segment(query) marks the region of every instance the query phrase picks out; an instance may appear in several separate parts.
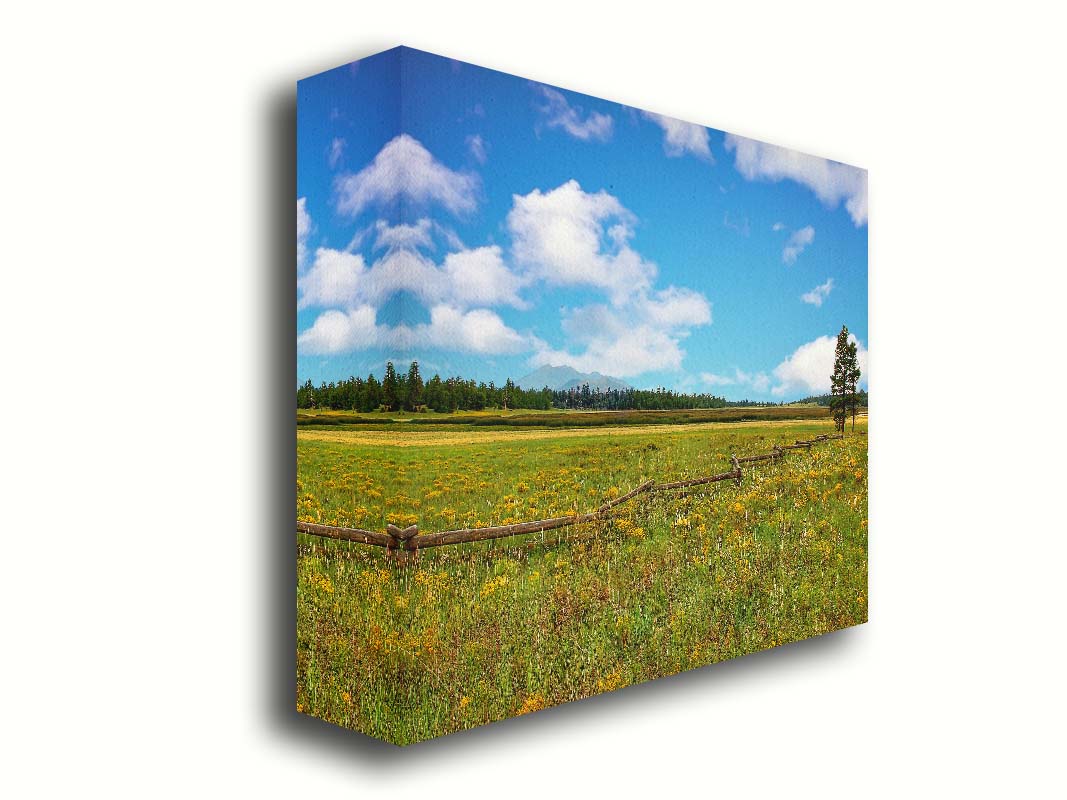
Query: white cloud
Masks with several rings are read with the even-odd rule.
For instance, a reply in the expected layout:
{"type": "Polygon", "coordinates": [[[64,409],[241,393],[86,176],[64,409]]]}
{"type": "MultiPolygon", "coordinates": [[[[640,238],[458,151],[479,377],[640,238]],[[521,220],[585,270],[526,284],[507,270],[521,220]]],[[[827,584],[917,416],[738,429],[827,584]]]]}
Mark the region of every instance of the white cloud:
{"type": "Polygon", "coordinates": [[[672,330],[708,324],[712,322],[711,305],[701,293],[688,289],[671,286],[650,295],[639,295],[636,301],[632,304],[639,317],[646,320],[650,323],[667,330],[672,330]]]}
{"type": "Polygon", "coordinates": [[[465,307],[476,306],[510,305],[519,308],[526,308],[527,304],[519,297],[518,293],[524,282],[504,264],[501,247],[493,245],[452,253],[446,256],[443,266],[448,295],[460,305],[465,307]]]}
{"type": "MultiPolygon", "coordinates": [[[[830,392],[830,378],[833,368],[836,346],[836,336],[822,336],[801,346],[775,368],[773,373],[777,383],[772,389],[772,393],[777,396],[789,394],[822,394],[830,392]]],[[[857,342],[857,358],[862,374],[861,383],[865,384],[868,371],[868,352],[854,335],[849,335],[849,342],[857,342]]]]}
{"type": "Polygon", "coordinates": [[[573,137],[585,141],[606,141],[611,138],[613,127],[613,118],[609,115],[593,111],[583,118],[581,107],[569,105],[565,97],[561,92],[544,85],[536,85],[535,90],[546,100],[545,104],[537,107],[544,119],[544,124],[550,128],[561,128],[573,137]]]}
{"type": "Polygon", "coordinates": [[[703,383],[709,387],[726,386],[732,386],[747,387],[759,395],[766,392],[770,385],[770,378],[765,372],[749,373],[745,372],[735,366],[733,375],[721,375],[708,372],[702,372],[699,377],[703,383]]]}
{"type": "Polygon", "coordinates": [[[736,381],[731,376],[721,375],[708,372],[700,372],[700,378],[701,382],[710,387],[733,385],[736,381]]]}
{"type": "Polygon", "coordinates": [[[445,305],[439,305],[431,309],[431,323],[427,326],[416,326],[416,336],[430,346],[475,353],[490,354],[518,353],[528,350],[535,344],[535,340],[522,335],[505,325],[498,315],[486,309],[476,309],[463,313],[458,309],[445,305]]]}
{"type": "Polygon", "coordinates": [[[485,143],[480,135],[476,134],[466,137],[466,142],[468,149],[472,156],[480,164],[485,164],[487,160],[487,151],[485,143]]]}
{"type": "Polygon", "coordinates": [[[336,168],[341,161],[346,144],[345,139],[337,137],[333,139],[330,146],[327,157],[328,164],[331,169],[336,168]]]}
{"type": "Polygon", "coordinates": [[[799,256],[804,250],[809,245],[814,241],[815,235],[815,231],[813,227],[809,225],[792,233],[782,251],[782,259],[783,263],[790,265],[794,264],[799,256]]]}
{"type": "Polygon", "coordinates": [[[578,354],[546,347],[539,349],[531,359],[532,366],[558,365],[570,366],[580,371],[598,371],[620,377],[629,377],[656,370],[675,370],[680,369],[684,354],[679,345],[679,341],[665,332],[647,325],[625,326],[612,335],[598,334],[588,340],[584,351],[578,354]]]}
{"type": "Polygon", "coordinates": [[[384,220],[378,220],[373,227],[377,234],[373,247],[374,250],[385,249],[391,250],[403,248],[412,249],[421,248],[430,249],[434,247],[432,238],[433,224],[429,218],[423,218],[412,224],[405,224],[391,225],[384,220]]]}
{"type": "Polygon", "coordinates": [[[777,232],[784,230],[787,226],[781,222],[775,222],[772,226],[772,231],[777,232]]]}
{"type": "Polygon", "coordinates": [[[426,308],[445,303],[461,308],[502,305],[524,308],[528,305],[518,296],[524,280],[507,268],[498,245],[448,253],[441,266],[409,245],[428,235],[428,227],[420,222],[411,226],[382,226],[375,247],[389,247],[381,258],[368,265],[360,254],[319,247],[311,268],[298,279],[299,309],[314,307],[349,310],[363,306],[378,308],[391,297],[401,292],[412,293],[426,308]]]}
{"type": "Polygon", "coordinates": [[[726,150],[735,152],[735,168],[748,180],[763,179],[773,181],[788,179],[801,184],[812,190],[824,205],[834,209],[842,200],[856,227],[866,224],[868,213],[867,176],[866,170],[728,133],[724,142],[726,150]]]}
{"type": "Polygon", "coordinates": [[[707,300],[697,292],[673,286],[651,294],[642,293],[630,298],[623,307],[595,304],[564,310],[560,324],[568,343],[581,349],[579,353],[542,345],[531,359],[532,366],[553,365],[571,366],[580,371],[598,371],[622,377],[635,376],[652,370],[680,370],[685,353],[680,343],[689,333],[690,328],[711,323],[711,307],[707,300]]]}
{"type": "Polygon", "coordinates": [[[296,214],[297,244],[297,266],[298,270],[302,270],[306,261],[307,253],[307,242],[312,230],[312,221],[306,209],[306,197],[297,199],[296,214]]]}
{"type": "Polygon", "coordinates": [[[550,285],[591,287],[604,293],[609,304],[593,304],[565,311],[561,323],[569,344],[582,348],[581,352],[541,347],[532,360],[533,365],[554,364],[630,377],[650,370],[679,369],[684,355],[680,342],[692,328],[711,323],[711,305],[702,294],[682,287],[653,288],[659,270],[630,246],[635,217],[607,192],[587,193],[573,180],[548,192],[536,189],[525,196],[515,195],[507,223],[512,239],[512,254],[526,281],[542,281],[550,285]]]}
{"type": "Polygon", "coordinates": [[[401,134],[385,145],[372,162],[358,173],[341,175],[336,182],[338,212],[356,216],[370,206],[390,205],[403,198],[417,204],[437,203],[455,215],[470,212],[475,208],[478,180],[475,175],[453,171],[438,162],[422,144],[407,134],[401,134]]]}
{"type": "Polygon", "coordinates": [[[301,294],[298,304],[298,309],[313,307],[349,307],[353,305],[361,288],[362,280],[366,273],[366,266],[362,255],[320,247],[316,252],[314,262],[307,273],[298,277],[298,288],[301,294]]]}
{"type": "MultiPolygon", "coordinates": [[[[498,244],[467,249],[450,230],[426,216],[410,224],[390,225],[382,219],[361,231],[354,240],[379,257],[321,247],[316,251],[313,265],[299,277],[299,309],[323,308],[315,322],[298,337],[300,353],[331,354],[378,347],[395,350],[440,349],[487,355],[531,353],[534,364],[569,364],[584,371],[597,370],[628,377],[656,370],[680,370],[685,353],[681,344],[695,327],[711,324],[711,305],[703,294],[681,286],[655,287],[658,269],[631,246],[636,218],[608,192],[585,193],[575,180],[553,189],[515,197],[506,223],[512,239],[510,263],[498,244]],[[530,308],[521,291],[537,282],[553,286],[587,287],[601,293],[605,300],[564,311],[560,322],[567,342],[556,350],[534,335],[510,328],[491,307],[530,308]],[[429,323],[388,326],[376,323],[377,309],[401,291],[412,296],[430,312],[429,323]],[[438,261],[427,254],[444,242],[446,255],[438,261]]],[[[370,191],[380,177],[363,170],[363,198],[352,206],[381,199],[370,191]]],[[[378,167],[390,159],[378,157],[378,167]]]]}
{"type": "Polygon", "coordinates": [[[584,192],[576,181],[572,180],[544,194],[537,188],[525,196],[513,195],[513,207],[507,218],[507,225],[512,236],[512,250],[516,263],[527,270],[530,276],[554,285],[582,285],[593,286],[609,292],[614,303],[619,304],[634,293],[649,289],[657,273],[655,265],[642,259],[626,242],[632,235],[633,215],[613,196],[603,191],[593,194],[584,192]],[[604,225],[611,220],[617,221],[610,229],[611,247],[606,247],[604,225]]]}
{"type": "Polygon", "coordinates": [[[833,279],[829,278],[825,283],[815,287],[810,291],[803,294],[800,299],[805,303],[820,307],[823,301],[830,293],[834,287],[833,279]]]}
{"type": "Polygon", "coordinates": [[[298,336],[298,349],[303,355],[328,355],[375,347],[399,350],[409,350],[417,348],[442,349],[488,355],[526,352],[539,344],[535,338],[523,335],[506,326],[498,315],[486,309],[475,309],[467,312],[441,303],[432,308],[430,322],[411,326],[406,325],[390,326],[376,324],[376,310],[371,305],[362,305],[347,311],[333,309],[323,312],[308,329],[298,336]]]}
{"type": "Polygon", "coordinates": [[[350,311],[328,310],[321,314],[310,328],[299,334],[297,342],[299,352],[314,355],[324,355],[350,351],[374,345],[377,341],[378,331],[375,322],[376,314],[375,309],[369,306],[361,306],[350,311]]]}
{"type": "Polygon", "coordinates": [[[664,140],[663,145],[665,153],[670,157],[681,157],[687,153],[713,164],[714,160],[710,149],[708,129],[703,126],[683,121],[644,110],[643,116],[659,125],[664,132],[664,140]]]}
{"type": "Polygon", "coordinates": [[[387,252],[384,257],[374,263],[368,271],[360,288],[361,296],[376,307],[380,307],[389,298],[401,292],[411,292],[426,306],[440,301],[447,288],[443,275],[435,263],[422,254],[411,249],[398,249],[387,252]]]}

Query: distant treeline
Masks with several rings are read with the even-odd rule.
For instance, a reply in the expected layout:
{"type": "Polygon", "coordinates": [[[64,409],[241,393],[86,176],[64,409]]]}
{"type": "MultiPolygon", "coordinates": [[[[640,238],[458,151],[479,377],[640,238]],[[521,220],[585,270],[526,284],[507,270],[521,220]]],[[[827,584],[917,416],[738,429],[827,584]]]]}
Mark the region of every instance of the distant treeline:
{"type": "Polygon", "coordinates": [[[678,410],[777,405],[750,401],[728,402],[722,397],[706,393],[688,394],[662,388],[653,390],[625,389],[598,390],[585,385],[566,390],[519,387],[509,378],[502,386],[455,377],[443,379],[437,374],[427,381],[423,381],[417,362],[412,362],[406,373],[398,373],[390,361],[380,382],[372,372],[366,379],[354,376],[337,382],[323,383],[317,387],[309,380],[297,389],[297,406],[302,409],[317,408],[370,412],[379,410],[416,412],[425,409],[443,413],[459,411],[479,411],[487,408],[545,410],[554,408],[610,411],[625,410],[678,410]]]}
{"type": "MultiPolygon", "coordinates": [[[[833,395],[829,394],[813,396],[807,397],[794,402],[799,403],[815,404],[826,407],[830,406],[833,395]]],[[[868,391],[861,390],[856,393],[857,404],[861,407],[866,407],[869,405],[868,400],[868,391]]]]}

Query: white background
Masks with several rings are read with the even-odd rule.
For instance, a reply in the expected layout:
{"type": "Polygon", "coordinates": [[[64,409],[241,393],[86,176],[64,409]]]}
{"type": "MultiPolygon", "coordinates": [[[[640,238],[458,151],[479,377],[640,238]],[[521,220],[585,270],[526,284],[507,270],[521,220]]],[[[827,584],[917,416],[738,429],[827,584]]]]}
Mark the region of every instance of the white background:
{"type": "Polygon", "coordinates": [[[1065,224],[1064,24],[1034,4],[1012,2],[999,11],[920,4],[751,4],[584,4],[566,3],[175,4],[8,5],[0,35],[3,90],[4,467],[2,774],[7,796],[80,794],[341,797],[692,795],[1046,795],[1063,790],[1063,567],[1064,563],[1062,390],[1065,224]],[[401,43],[870,168],[872,418],[870,624],[856,629],[403,750],[291,715],[292,632],[293,94],[296,79],[401,43]]]}

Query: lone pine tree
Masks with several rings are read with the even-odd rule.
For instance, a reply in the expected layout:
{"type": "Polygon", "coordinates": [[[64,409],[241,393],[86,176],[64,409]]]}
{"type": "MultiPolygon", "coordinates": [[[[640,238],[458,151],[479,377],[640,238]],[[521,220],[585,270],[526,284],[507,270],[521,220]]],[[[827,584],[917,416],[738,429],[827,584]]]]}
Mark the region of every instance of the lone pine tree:
{"type": "Polygon", "coordinates": [[[831,378],[831,394],[830,409],[837,431],[843,432],[847,415],[850,380],[848,329],[843,325],[836,342],[834,366],[831,378]]]}

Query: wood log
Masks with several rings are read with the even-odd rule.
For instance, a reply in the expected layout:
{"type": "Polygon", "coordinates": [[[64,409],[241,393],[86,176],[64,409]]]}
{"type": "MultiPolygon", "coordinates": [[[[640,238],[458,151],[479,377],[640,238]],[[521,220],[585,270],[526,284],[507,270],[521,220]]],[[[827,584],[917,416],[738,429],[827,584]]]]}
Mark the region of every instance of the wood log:
{"type": "Polygon", "coordinates": [[[596,509],[596,513],[601,513],[630,500],[638,494],[651,490],[656,483],[650,479],[627,493],[617,498],[607,501],[596,509]]]}
{"type": "Polygon", "coordinates": [[[388,535],[402,542],[407,540],[418,534],[418,524],[402,529],[393,524],[387,524],[386,528],[388,535]]]}
{"type": "Polygon", "coordinates": [[[773,453],[762,454],[745,457],[743,457],[736,460],[740,463],[752,463],[762,461],[773,460],[782,456],[782,453],[778,452],[771,452],[773,453]]]}
{"type": "Polygon", "coordinates": [[[469,529],[460,529],[420,535],[410,540],[409,545],[413,550],[450,544],[478,542],[511,536],[541,532],[610,518],[610,512],[591,512],[589,513],[492,527],[469,529]]]}
{"type": "Polygon", "coordinates": [[[297,531],[310,535],[346,541],[350,541],[383,547],[388,549],[394,546],[394,541],[393,537],[385,533],[364,530],[302,522],[297,521],[297,531]]]}
{"type": "Polygon", "coordinates": [[[418,534],[418,528],[417,524],[401,529],[392,524],[387,524],[387,532],[395,541],[398,546],[408,550],[414,550],[409,541],[418,534]]]}
{"type": "Polygon", "coordinates": [[[714,475],[684,480],[653,485],[652,491],[661,491],[700,485],[731,479],[736,479],[738,476],[738,471],[731,470],[731,471],[714,475]]]}

